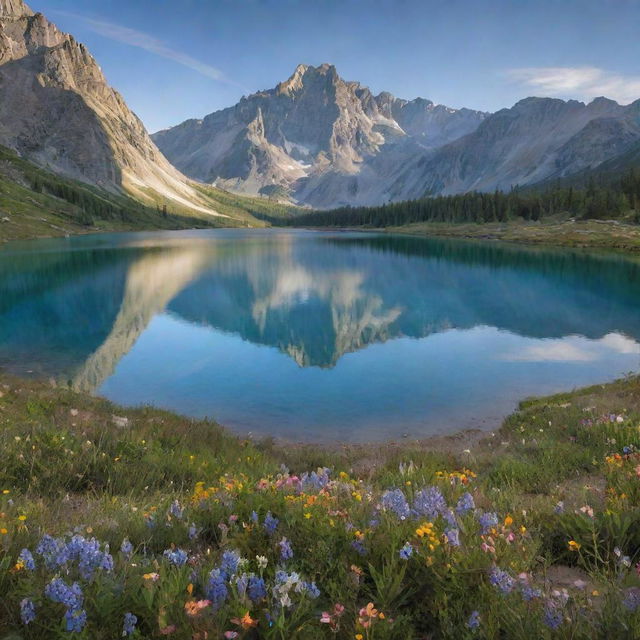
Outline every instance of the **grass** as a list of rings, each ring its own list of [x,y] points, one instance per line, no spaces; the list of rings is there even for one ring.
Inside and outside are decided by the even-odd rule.
[[[145,205],[126,195],[112,193],[49,172],[25,160],[7,148],[0,146],[0,243],[12,240],[112,231],[225,227],[263,227],[269,225],[267,221],[288,216],[297,209],[267,199],[239,196],[205,185],[195,185],[204,203],[223,216],[213,217],[184,206],[171,204],[166,214],[161,211],[166,202],[150,190],[148,199],[152,206]]]
[[[133,638],[394,638],[636,638],[640,632],[640,582],[635,567],[640,557],[640,379],[636,377],[552,397],[526,400],[495,434],[474,434],[394,445],[298,446],[240,439],[213,422],[192,420],[152,408],[122,409],[100,399],[39,382],[0,376],[0,418],[3,459],[0,482],[0,638],[63,638],[74,628],[79,638],[112,639],[130,630]]]
[[[635,216],[630,216],[628,220],[574,220],[564,216],[555,216],[541,222],[513,221],[507,223],[459,224],[437,223],[419,223],[387,228],[391,232],[418,235],[493,240],[534,245],[548,245],[579,248],[593,248],[614,249],[629,252],[640,252],[640,226],[631,219]]]

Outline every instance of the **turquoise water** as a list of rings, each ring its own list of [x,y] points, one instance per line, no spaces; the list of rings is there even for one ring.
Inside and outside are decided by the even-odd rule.
[[[49,378],[127,405],[151,404],[197,417],[209,416],[237,431],[309,441],[363,441],[425,436],[473,427],[492,429],[525,396],[558,391],[612,379],[640,367],[640,265],[622,256],[565,251],[523,249],[484,243],[424,239],[361,233],[222,230],[101,235],[7,244],[0,252],[0,367],[17,374]]]

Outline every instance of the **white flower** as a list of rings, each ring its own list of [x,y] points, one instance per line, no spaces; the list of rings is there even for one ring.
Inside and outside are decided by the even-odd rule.
[[[267,567],[268,563],[268,559],[264,556],[257,555],[256,558],[257,563],[259,568],[261,569],[265,569]]]

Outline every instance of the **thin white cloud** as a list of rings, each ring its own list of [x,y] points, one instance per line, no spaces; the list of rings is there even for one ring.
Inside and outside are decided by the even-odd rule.
[[[189,55],[166,46],[162,41],[146,33],[127,27],[103,20],[96,19],[74,13],[61,11],[55,11],[54,13],[72,18],[81,22],[92,31],[112,40],[139,48],[184,66],[212,79],[230,84],[236,85],[225,76],[223,72],[211,65],[204,63]]]
[[[547,96],[568,97],[583,99],[588,101],[596,97],[603,96],[613,99],[623,104],[627,104],[640,98],[640,75],[625,75],[612,72],[596,67],[540,67],[516,68],[507,70],[507,75],[510,79],[526,88]]]

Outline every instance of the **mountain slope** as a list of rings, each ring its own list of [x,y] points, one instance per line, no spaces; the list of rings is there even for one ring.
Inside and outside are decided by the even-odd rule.
[[[0,144],[15,150],[22,156],[56,173],[91,184],[113,193],[127,193],[148,204],[167,203],[172,210],[192,214],[223,216],[164,157],[153,143],[140,120],[130,111],[121,96],[108,85],[100,69],[85,47],[71,36],[60,31],[41,14],[35,13],[21,0],[0,0]]]
[[[409,160],[475,130],[487,114],[466,109],[454,110],[420,98],[410,102],[397,99],[387,92],[376,96],[358,83],[344,81],[332,65],[324,64],[318,67],[299,65],[291,77],[270,90],[261,91],[243,99],[235,106],[213,113],[201,120],[189,120],[173,128],[156,133],[153,138],[163,152],[179,169],[195,179],[239,192],[251,194],[268,194],[276,190],[288,191],[293,199],[312,206],[327,207],[342,203],[375,203],[386,198],[385,188],[387,175]]]

